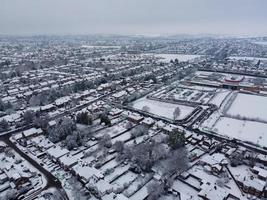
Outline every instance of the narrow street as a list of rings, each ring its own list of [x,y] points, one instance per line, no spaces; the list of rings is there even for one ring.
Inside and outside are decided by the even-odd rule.
[[[49,188],[53,187],[57,189],[61,192],[61,197],[62,195],[63,199],[68,200],[68,198],[66,194],[60,191],[63,191],[63,189],[60,181],[48,171],[40,165],[33,159],[25,153],[20,150],[16,145],[9,140],[9,136],[7,135],[3,135],[5,136],[0,136],[0,141],[2,141],[4,142],[23,158],[26,160],[38,170],[44,175],[47,181],[47,183],[45,187],[40,190],[36,193],[35,192],[35,197],[43,191]]]

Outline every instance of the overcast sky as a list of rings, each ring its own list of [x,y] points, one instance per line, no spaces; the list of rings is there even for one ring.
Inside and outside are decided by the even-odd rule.
[[[0,34],[92,34],[96,33],[115,34],[144,34],[148,35],[169,34],[179,34],[183,33],[190,34],[201,34],[205,33],[218,34],[253,35],[267,35],[267,0],[0,0]]]

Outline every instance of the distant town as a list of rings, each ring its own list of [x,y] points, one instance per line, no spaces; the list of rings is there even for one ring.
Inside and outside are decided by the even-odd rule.
[[[0,38],[0,200],[125,200],[267,200],[267,37],[242,37],[190,36],[184,35],[160,37],[107,35],[69,36],[2,36]]]

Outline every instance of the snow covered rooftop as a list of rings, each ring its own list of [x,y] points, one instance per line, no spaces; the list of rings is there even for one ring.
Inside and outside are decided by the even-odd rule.
[[[54,158],[57,159],[63,156],[68,153],[70,152],[66,149],[64,148],[59,147],[61,146],[56,145],[52,147],[47,150],[47,153]]]
[[[104,178],[103,174],[97,169],[96,168],[85,165],[82,164],[84,163],[79,163],[81,164],[78,164],[72,167],[73,171],[81,177],[87,182],[92,178],[95,178],[100,179]]]
[[[24,136],[26,137],[30,137],[36,134],[41,134],[43,132],[41,128],[36,129],[36,128],[33,127],[33,128],[23,131]]]

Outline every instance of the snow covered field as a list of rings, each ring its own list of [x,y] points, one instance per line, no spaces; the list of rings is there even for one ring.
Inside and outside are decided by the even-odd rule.
[[[178,59],[178,61],[183,62],[195,59],[196,58],[198,58],[204,55],[199,55],[183,54],[160,54],[148,53],[144,53],[146,54],[142,54],[148,56],[153,56],[157,57],[166,62],[170,62],[172,60]]]
[[[260,41],[258,42],[253,42],[256,44],[263,45],[263,46],[267,45],[267,41]]]
[[[116,48],[120,48],[120,46],[104,46],[98,45],[100,46],[88,45],[83,45],[80,47],[85,48],[92,49],[97,48],[101,49],[99,48],[103,49]]]
[[[258,144],[262,146],[267,146],[267,124],[252,121],[248,121],[233,119],[234,118],[221,117],[214,126],[213,131],[219,133],[217,134],[226,135],[230,137],[242,140],[251,142],[255,144]]]
[[[158,116],[164,117],[169,119],[173,119],[173,113],[175,109],[175,108],[179,107],[181,112],[181,114],[176,118],[179,120],[183,119],[193,112],[194,108],[189,106],[173,104],[148,99],[145,97],[133,102],[133,107],[136,109],[143,110],[141,109],[145,106],[149,107],[149,113],[151,113]]]
[[[171,60],[175,61],[173,60],[178,59],[178,61],[183,62],[183,61],[187,61],[197,58],[201,57],[201,55],[195,55],[179,54],[155,54],[156,57],[159,57],[163,59],[164,61],[169,62],[171,61],[169,60]]]
[[[239,93],[238,92],[237,96],[230,107],[227,111],[226,114],[233,116],[235,116],[239,115],[242,117],[244,117],[252,119],[258,119],[262,120],[267,121],[267,111],[266,107],[267,103],[267,97],[263,96],[254,95]]]
[[[259,57],[249,57],[243,56],[245,57],[237,56],[230,56],[229,59],[234,60],[262,60],[267,61],[267,58]]]
[[[240,93],[235,93],[235,96],[233,100],[228,99],[232,97],[227,94],[233,94],[227,90],[223,90],[219,93],[209,102],[217,105],[221,105],[220,110],[214,113],[201,125],[204,129],[213,131],[221,135],[224,135],[241,140],[251,142],[263,146],[267,146],[267,123],[263,123],[267,120],[267,110],[265,109],[267,104],[267,97],[263,96],[255,95]],[[227,106],[222,105],[227,104],[230,102],[229,109],[228,107],[224,116],[222,114]],[[258,122],[257,119],[261,119]]]

